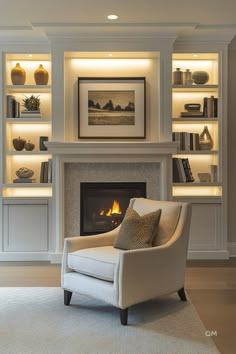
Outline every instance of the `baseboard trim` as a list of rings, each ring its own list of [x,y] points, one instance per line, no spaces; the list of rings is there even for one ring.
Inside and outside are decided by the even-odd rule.
[[[50,261],[51,257],[50,258],[50,253],[46,252],[45,253],[43,252],[3,252],[1,253],[0,254],[0,262],[5,261]]]
[[[205,260],[212,259],[218,259],[220,260],[225,259],[229,259],[229,252],[226,250],[211,250],[207,251],[199,250],[189,250],[187,255],[187,259],[192,260],[196,259],[202,260],[207,259]]]
[[[231,257],[236,257],[236,242],[228,242],[228,248],[230,256]]]
[[[50,258],[51,264],[61,264],[62,260],[62,253],[51,253]]]

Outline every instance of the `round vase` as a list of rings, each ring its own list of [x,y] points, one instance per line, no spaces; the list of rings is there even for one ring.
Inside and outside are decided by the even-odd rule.
[[[24,69],[20,66],[20,63],[16,63],[16,65],[11,71],[11,78],[13,85],[24,85],[26,80],[26,73]]]
[[[35,148],[35,144],[31,143],[29,139],[28,142],[24,144],[24,146],[25,150],[30,151],[31,151]]]
[[[38,68],[39,69],[36,69],[34,73],[34,77],[36,85],[47,85],[48,81],[49,75],[46,69],[45,70],[42,64],[40,64]]]
[[[14,147],[16,151],[20,151],[24,149],[24,144],[25,146],[26,141],[23,137],[22,139],[20,136],[18,138],[14,138],[12,141]]]
[[[209,78],[209,74],[205,71],[194,71],[192,74],[192,78],[194,83],[197,84],[204,84],[208,82]]]

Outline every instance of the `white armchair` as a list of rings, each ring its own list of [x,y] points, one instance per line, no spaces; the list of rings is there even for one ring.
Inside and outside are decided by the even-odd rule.
[[[103,300],[120,309],[120,320],[123,325],[127,325],[128,313],[128,308],[133,305],[162,295],[178,292],[180,299],[186,301],[184,289],[184,277],[188,244],[191,213],[191,205],[186,203],[167,201],[156,201],[143,198],[135,198],[130,200],[130,205],[138,214],[143,215],[161,209],[162,213],[156,236],[153,242],[154,247],[130,250],[121,250],[113,247],[114,240],[119,231],[119,227],[109,232],[91,236],[78,236],[65,239],[62,264],[62,287],[64,291],[64,304],[68,306],[71,300],[72,293],[75,292]]]

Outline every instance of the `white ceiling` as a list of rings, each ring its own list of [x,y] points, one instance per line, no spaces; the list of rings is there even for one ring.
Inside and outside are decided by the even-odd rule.
[[[183,35],[192,36],[199,34],[203,35],[211,33],[215,33],[224,34],[232,38],[236,33],[236,0],[230,0],[130,0],[39,0],[0,0],[0,36],[17,36],[23,33],[38,36],[43,33],[53,31],[62,32],[69,29],[79,31],[83,28],[97,28],[102,26],[107,29],[114,28],[119,31],[123,27],[130,28],[134,27],[147,28],[148,25],[163,32],[167,31],[171,28],[175,30],[179,36]],[[112,22],[107,19],[107,15],[112,13],[118,14],[119,19]]]

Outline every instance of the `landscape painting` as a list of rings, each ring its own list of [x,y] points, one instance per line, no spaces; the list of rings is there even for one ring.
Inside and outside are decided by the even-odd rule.
[[[90,77],[78,77],[78,135],[79,139],[111,139],[136,138],[144,139],[146,136],[146,81],[145,77],[136,77],[132,78],[128,77],[110,77],[106,78],[102,77],[98,78]]]
[[[115,91],[88,91],[88,125],[105,125],[103,126],[112,125],[135,125],[135,94],[134,90],[130,91],[119,90]]]

